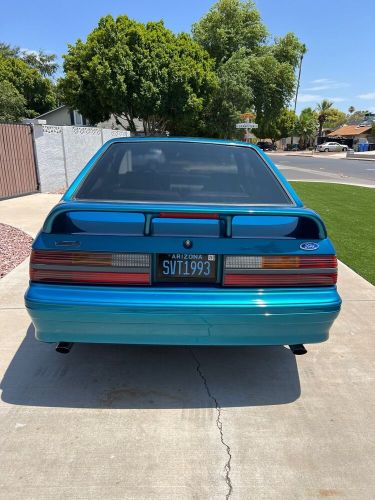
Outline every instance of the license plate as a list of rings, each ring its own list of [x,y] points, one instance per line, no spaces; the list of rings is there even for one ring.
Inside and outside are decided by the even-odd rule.
[[[157,280],[164,282],[200,282],[204,283],[216,281],[216,255],[208,254],[194,254],[172,253],[165,254],[157,254]]]

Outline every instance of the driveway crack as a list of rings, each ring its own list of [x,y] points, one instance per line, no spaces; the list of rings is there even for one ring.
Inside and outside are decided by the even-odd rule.
[[[196,363],[196,368],[197,372],[202,380],[207,393],[209,397],[213,402],[215,406],[217,414],[216,425],[219,431],[220,437],[221,442],[226,451],[227,456],[227,460],[224,466],[225,479],[228,489],[226,496],[226,500],[229,499],[233,491],[233,487],[232,482],[230,477],[232,456],[230,447],[227,443],[224,438],[223,425],[221,418],[222,413],[222,409],[217,400],[210,390],[207,380],[201,369],[201,364],[198,358],[192,349],[190,349],[192,356]]]

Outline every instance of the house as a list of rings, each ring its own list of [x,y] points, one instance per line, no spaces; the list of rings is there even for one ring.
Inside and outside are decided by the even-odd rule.
[[[362,123],[358,125],[345,125],[327,134],[327,138],[331,140],[336,140],[342,143],[347,145],[351,148],[355,148],[359,144],[371,144],[375,143],[375,138],[371,135],[372,125],[371,123]]]
[[[72,125],[77,126],[92,126],[89,121],[76,110],[72,110],[66,105],[62,105],[37,117],[37,119],[45,120],[47,125],[68,126]],[[117,130],[121,130],[128,129],[128,124],[127,120],[119,119],[123,126],[119,125],[112,114],[109,120],[96,124],[96,127]],[[141,136],[143,133],[143,125],[141,120],[135,120],[137,131]]]

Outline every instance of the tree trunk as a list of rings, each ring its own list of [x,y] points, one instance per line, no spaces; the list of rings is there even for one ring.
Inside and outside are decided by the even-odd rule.
[[[322,133],[323,123],[320,122],[318,134],[318,137],[321,137]]]

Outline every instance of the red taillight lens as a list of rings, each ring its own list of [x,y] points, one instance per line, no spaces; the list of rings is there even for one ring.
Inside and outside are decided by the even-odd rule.
[[[337,280],[337,273],[326,273],[322,274],[317,274],[274,274],[266,274],[262,275],[258,274],[228,274],[224,276],[224,285],[231,286],[247,286],[251,287],[255,286],[259,287],[296,286],[315,286],[334,285]]]
[[[31,255],[30,264],[30,279],[35,282],[89,284],[111,284],[134,285],[148,285],[151,281],[151,259],[149,254],[82,252],[68,252],[54,251],[34,250]]]
[[[268,287],[309,286],[327,286],[336,284],[337,280],[337,260],[335,255],[312,255],[306,256],[300,255],[264,256],[252,256],[234,255],[236,256],[225,256],[224,266],[223,285],[228,286]]]

